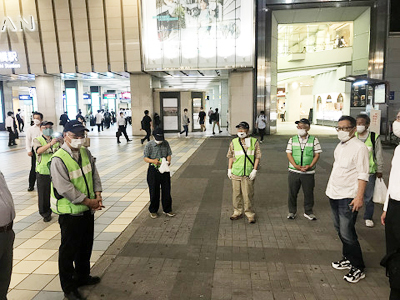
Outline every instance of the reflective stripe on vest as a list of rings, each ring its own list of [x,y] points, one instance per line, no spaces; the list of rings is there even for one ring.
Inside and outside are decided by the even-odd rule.
[[[51,153],[43,153],[39,155],[35,152],[36,158],[36,172],[37,172],[42,175],[50,175],[50,171],[48,165],[49,161],[50,161],[53,154]],[[40,142],[41,146],[46,146],[48,143],[43,136],[42,136],[35,138]],[[59,148],[60,143],[57,143],[51,147],[55,149]],[[39,158],[40,155],[40,160]]]
[[[91,163],[86,148],[82,147],[80,150],[81,160],[82,167],[75,161],[67,151],[61,148],[54,154],[52,158],[57,157],[61,159],[65,165],[68,171],[70,180],[74,187],[89,198],[94,199],[95,195],[94,190]],[[56,190],[54,188],[52,182],[51,187],[51,208],[54,213],[59,214],[79,214],[90,209],[87,206],[82,204],[74,204],[69,200],[58,195]]]
[[[377,171],[377,164],[375,160],[374,147],[374,146],[371,139],[371,134],[370,132],[367,138],[364,143],[368,149],[369,153],[369,167],[370,165],[369,172],[371,174],[375,174]],[[375,142],[374,140],[375,144],[377,139],[378,139],[379,135],[376,134],[375,137]],[[356,137],[359,138],[359,136],[358,132],[355,133]]]
[[[234,147],[235,159],[236,159],[232,166],[232,174],[236,175],[237,176],[249,176],[253,169],[253,165],[255,161],[255,145],[257,141],[257,139],[250,137],[250,146],[247,150],[247,156],[251,159],[251,163],[246,157],[240,142],[239,138],[235,138],[232,142]]]
[[[298,135],[292,137],[292,155],[296,164],[300,166],[306,166],[311,164],[314,158],[314,145],[315,137],[310,135],[303,149],[302,148]],[[297,169],[289,162],[289,168],[295,170]],[[312,166],[314,167],[309,170],[314,170],[316,166]]]

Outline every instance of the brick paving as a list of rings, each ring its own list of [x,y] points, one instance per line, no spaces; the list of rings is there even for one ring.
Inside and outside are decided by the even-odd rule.
[[[244,219],[232,222],[228,219],[232,212],[231,201],[231,185],[226,175],[226,154],[230,138],[208,138],[177,172],[172,179],[173,207],[177,214],[175,218],[160,217],[154,220],[150,219],[146,207],[105,252],[93,267],[93,274],[102,275],[102,282],[96,287],[83,291],[91,299],[178,299],[249,300],[288,299],[303,300],[322,299],[388,299],[389,290],[387,277],[378,263],[384,254],[384,229],[378,222],[382,206],[376,205],[375,215],[376,227],[371,229],[365,227],[360,215],[357,228],[366,263],[366,279],[356,284],[347,283],[342,278],[346,271],[334,270],[329,264],[341,257],[341,244],[333,228],[328,200],[324,193],[333,160],[333,151],[338,139],[331,136],[319,138],[324,151],[317,170],[315,195],[316,201],[315,210],[318,220],[311,222],[302,217],[302,194],[299,195],[299,217],[293,221],[286,219],[287,209],[287,164],[285,150],[287,136],[271,136],[262,145],[263,157],[256,181],[255,198],[257,224],[248,224]],[[388,177],[393,148],[385,148],[384,155],[386,164],[384,178]]]

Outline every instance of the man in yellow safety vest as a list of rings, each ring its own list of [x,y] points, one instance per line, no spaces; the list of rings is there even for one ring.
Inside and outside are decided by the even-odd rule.
[[[250,125],[246,122],[242,122],[236,126],[238,137],[233,139],[230,145],[227,157],[229,158],[228,175],[232,182],[233,192],[233,206],[234,210],[233,215],[229,218],[232,220],[237,220],[243,217],[243,211],[248,219],[249,223],[255,223],[256,221],[252,205],[254,194],[254,181],[256,177],[258,167],[261,156],[261,152],[259,143],[257,139],[249,136]]]

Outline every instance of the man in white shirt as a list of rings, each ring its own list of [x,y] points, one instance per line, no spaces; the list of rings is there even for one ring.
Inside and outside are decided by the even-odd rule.
[[[28,191],[33,191],[36,180],[36,158],[35,153],[33,147],[33,140],[41,135],[40,125],[43,120],[43,114],[39,112],[34,112],[33,115],[33,125],[29,127],[26,133],[26,149],[27,153],[31,158],[31,168],[29,176],[29,182]]]
[[[400,262],[400,256],[395,254],[400,248],[400,146],[397,146],[393,156],[386,201],[384,205],[383,212],[381,219],[382,225],[385,225],[386,247],[387,270],[393,270],[396,265],[398,266]],[[390,299],[400,299],[400,286],[396,283],[400,278],[399,274],[397,274],[397,278],[394,278],[395,274],[389,271],[390,284],[391,290]],[[400,113],[397,114],[397,119],[393,124],[393,131],[394,135],[400,138]]]
[[[117,136],[117,143],[120,144],[120,137],[123,133],[128,143],[129,142],[133,140],[130,140],[127,134],[126,130],[127,122],[126,120],[123,112],[121,112],[120,115],[117,120],[118,129]]]
[[[355,138],[356,126],[356,121],[353,117],[347,116],[342,116],[339,120],[337,129],[340,142],[337,146],[334,153],[334,162],[333,167],[327,187],[326,194],[329,198],[333,216],[334,226],[343,244],[342,259],[336,262],[332,262],[332,267],[339,270],[350,269],[349,273],[344,276],[344,280],[348,282],[355,283],[364,278],[365,278],[364,269],[365,267],[362,253],[355,228],[355,224],[358,212],[363,205],[364,194],[369,177],[369,155],[368,150],[364,143]]]
[[[101,114],[101,110],[98,110],[96,116],[95,114],[96,124],[98,128],[98,132],[100,132],[100,128],[102,127],[103,117],[102,112]]]
[[[267,123],[266,121],[265,112],[263,111],[261,111],[259,116],[257,117],[256,122],[256,128],[258,129],[260,136],[260,143],[263,143],[264,135],[265,135],[266,123]]]
[[[16,145],[17,145],[15,141],[16,137],[15,131],[17,130],[14,127],[14,122],[13,113],[14,112],[10,111],[7,113],[7,117],[5,121],[5,126],[7,130],[9,133],[9,139],[8,146],[10,147]]]

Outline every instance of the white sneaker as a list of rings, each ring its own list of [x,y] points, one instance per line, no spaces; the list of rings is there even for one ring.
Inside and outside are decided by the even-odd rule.
[[[372,228],[373,226],[374,228],[374,224],[373,220],[365,220],[366,227]]]
[[[187,136],[184,138],[188,138],[187,139],[191,137]]]
[[[153,219],[154,219],[158,218],[158,214],[156,213],[150,213],[150,217]]]
[[[178,138],[180,138],[181,134],[179,132],[178,134],[177,132]]]
[[[347,274],[342,278],[346,281],[350,283],[356,283],[362,279],[366,278],[365,277],[365,273],[360,270],[356,268],[352,267],[348,274]]]

